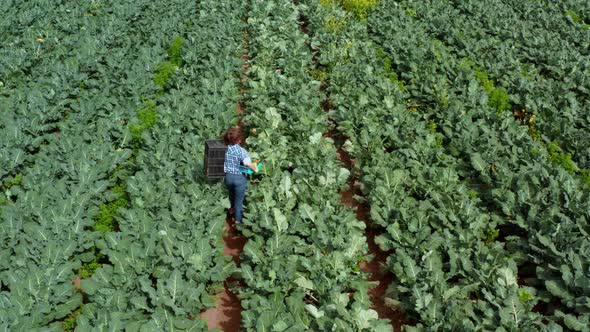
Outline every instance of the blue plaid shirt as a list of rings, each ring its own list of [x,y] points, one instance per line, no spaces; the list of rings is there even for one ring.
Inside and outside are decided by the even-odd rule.
[[[224,168],[224,172],[227,174],[242,174],[239,168],[241,161],[244,165],[250,163],[251,163],[251,159],[245,149],[236,143],[235,145],[228,145],[228,147],[225,155]]]

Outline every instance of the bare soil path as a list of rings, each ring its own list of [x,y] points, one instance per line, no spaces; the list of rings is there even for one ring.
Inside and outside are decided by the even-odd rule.
[[[209,330],[217,328],[225,332],[236,332],[240,330],[241,322],[242,319],[241,314],[243,310],[240,299],[231,289],[236,285],[241,286],[240,281],[230,276],[224,283],[224,289],[217,296],[216,306],[202,313],[199,317],[207,321]],[[227,256],[231,256],[235,264],[240,268],[240,255],[247,240],[235,227],[234,222],[228,218],[226,220],[223,238],[224,244],[224,249],[223,254]],[[240,93],[244,93],[244,87],[247,81],[247,73],[250,68],[248,63],[249,57],[247,53],[249,36],[247,32],[244,32],[244,49],[246,52],[239,58],[243,61],[242,72],[240,79],[241,84]],[[236,112],[239,116],[239,120],[237,126],[244,135],[242,116],[245,112],[245,105],[239,100],[236,106]]]
[[[207,320],[209,330],[218,328],[226,332],[236,332],[240,330],[242,308],[240,300],[236,294],[231,291],[231,284],[237,281],[232,278],[225,281],[224,290],[218,294],[218,298],[216,303],[216,307],[209,309],[201,314],[201,318]],[[236,265],[240,266],[240,254],[247,239],[239,234],[235,228],[232,221],[228,219],[226,222],[226,227],[223,238],[224,244],[224,255],[231,256]]]
[[[369,247],[369,251],[373,258],[370,262],[361,262],[360,267],[362,271],[372,276],[367,280],[377,282],[377,286],[369,290],[369,294],[372,303],[371,309],[377,311],[379,318],[386,319],[390,321],[395,331],[401,331],[401,327],[403,323],[403,314],[386,305],[383,295],[393,279],[393,275],[384,269],[387,258],[391,253],[382,252],[376,244],[374,238],[380,231],[371,227],[369,218],[370,208],[367,204],[361,204],[353,197],[356,195],[361,196],[362,194],[357,184],[360,174],[353,174],[348,184],[348,188],[340,192],[342,202],[345,206],[354,210],[358,219],[366,223],[366,236]],[[341,133],[330,130],[322,136],[332,138],[337,148],[337,158],[349,171],[354,172],[354,161],[350,156],[342,147],[346,139]],[[308,19],[301,13],[299,19],[300,31],[310,37],[309,24]],[[328,96],[322,103],[322,108],[328,113],[333,107],[332,102]],[[312,50],[316,63],[318,54]],[[295,5],[299,5],[299,0],[292,0]],[[309,38],[308,45],[311,51],[311,38]],[[330,119],[334,123],[334,127],[337,127],[337,123]],[[325,84],[321,89],[326,90]]]
[[[391,283],[393,279],[392,273],[388,272],[384,269],[387,258],[391,253],[381,251],[375,242],[375,236],[379,235],[380,231],[371,227],[369,218],[370,212],[370,207],[366,204],[362,204],[354,198],[355,195],[362,196],[362,194],[355,178],[360,176],[356,173],[349,182],[349,187],[340,192],[342,202],[347,207],[355,210],[357,219],[363,221],[366,225],[366,236],[369,248],[369,252],[374,258],[370,261],[360,263],[361,271],[370,274],[368,281],[377,282],[377,286],[369,290],[369,295],[371,299],[371,309],[377,311],[379,318],[386,319],[390,321],[395,331],[401,331],[401,327],[403,323],[403,314],[393,309],[385,304],[384,295],[387,288]],[[340,147],[337,152],[338,158],[348,169],[352,171],[354,167],[354,160]]]

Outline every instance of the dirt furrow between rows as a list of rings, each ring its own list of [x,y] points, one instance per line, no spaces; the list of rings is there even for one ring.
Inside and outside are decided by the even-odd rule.
[[[236,287],[243,287],[243,283],[238,279],[231,277],[224,282],[224,289],[217,296],[216,306],[202,313],[201,318],[207,321],[209,330],[217,328],[225,332],[236,332],[240,330],[242,308],[240,300],[236,292],[231,289]],[[236,228],[234,222],[228,217],[225,223],[225,229],[223,237],[224,248],[223,255],[230,256],[238,268],[240,267],[240,256],[247,239]],[[247,31],[244,31],[243,38],[243,47],[244,53],[239,57],[243,63],[240,80],[240,93],[243,95],[247,80],[247,73],[249,70],[248,60],[249,38]],[[243,134],[243,124],[242,117],[245,112],[244,104],[239,100],[236,106],[236,112],[239,118],[237,126]]]
[[[348,188],[340,192],[341,200],[345,206],[355,211],[357,219],[364,222],[366,226],[365,234],[369,248],[369,252],[372,257],[371,261],[364,261],[360,263],[360,268],[362,272],[370,274],[368,281],[376,283],[375,287],[369,289],[369,295],[371,299],[371,309],[375,310],[378,314],[379,318],[386,319],[390,321],[395,331],[401,331],[403,317],[402,313],[391,308],[391,306],[386,305],[384,295],[386,290],[393,281],[393,274],[385,269],[387,257],[393,253],[382,251],[375,242],[375,237],[380,234],[380,230],[376,229],[371,225],[370,218],[370,206],[366,203],[362,203],[355,197],[362,197],[363,193],[360,189],[360,172],[354,170],[354,161],[345,150],[342,149],[342,144],[338,144],[338,158],[343,164],[347,168],[351,171],[352,177],[348,183]],[[343,138],[338,138],[332,136],[336,141],[344,142]]]
[[[360,189],[360,182],[361,174],[359,170],[354,167],[354,159],[343,149],[343,145],[347,138],[340,132],[333,130],[324,133],[324,136],[332,138],[337,149],[337,158],[342,164],[346,168],[350,171],[351,177],[348,183],[348,187],[340,192],[341,200],[345,207],[349,208],[355,211],[357,219],[364,222],[366,226],[366,232],[365,234],[369,248],[369,252],[372,257],[372,261],[364,261],[360,263],[360,268],[362,272],[370,274],[368,281],[375,283],[375,286],[369,290],[369,295],[371,299],[371,309],[375,310],[378,314],[379,318],[386,319],[390,321],[395,331],[401,331],[402,319],[402,313],[393,309],[385,304],[384,294],[386,289],[393,282],[393,274],[386,271],[385,267],[387,258],[391,253],[381,251],[375,242],[375,237],[379,234],[379,230],[372,228],[369,217],[370,213],[370,207],[365,203],[360,203],[356,197],[362,197],[362,193]],[[300,30],[305,34],[311,38],[309,29],[310,25],[307,18],[302,13],[299,19],[300,23]],[[322,106],[325,112],[330,112],[333,107],[332,102],[328,94],[322,102]],[[312,49],[311,43],[307,43],[311,50],[317,63],[318,54],[319,50]],[[327,91],[327,82],[322,82],[322,90]],[[335,129],[338,125],[335,119],[330,118]],[[294,0],[294,4],[298,5],[298,0]]]
[[[233,284],[239,283],[238,279],[230,278],[225,281],[223,291],[218,294],[215,307],[206,311],[201,314],[201,318],[207,321],[209,330],[217,328],[227,332],[239,331],[241,323],[241,316],[242,308],[239,297],[231,290]],[[227,218],[225,226],[225,230],[223,238],[224,246],[223,254],[231,257],[239,268],[240,262],[240,255],[247,240],[237,232],[232,221]]]

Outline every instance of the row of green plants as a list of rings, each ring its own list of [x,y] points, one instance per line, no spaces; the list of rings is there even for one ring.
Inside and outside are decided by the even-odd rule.
[[[493,241],[495,220],[490,220],[478,206],[479,199],[459,178],[455,158],[443,151],[431,122],[421,118],[408,94],[392,76],[390,67],[382,50],[374,45],[363,23],[349,20],[348,27],[339,34],[330,33],[323,24],[326,15],[347,15],[339,7],[314,6],[311,1],[309,11],[317,45],[328,45],[321,50],[321,63],[331,67],[329,96],[333,100],[339,127],[351,140],[345,144],[363,175],[361,179],[364,192],[371,207],[371,219],[373,226],[382,230],[383,234],[376,240],[382,250],[395,252],[389,257],[387,268],[396,278],[384,296],[386,303],[406,313],[406,330],[469,329],[503,326],[522,326],[539,323],[531,312],[532,302],[523,299],[532,289],[519,287],[515,282],[516,270],[514,262],[498,242]],[[517,313],[517,317],[509,316],[510,311]]]
[[[590,15],[590,8],[586,3],[573,0],[554,2],[547,0],[536,2],[528,2],[524,7],[514,0],[507,2],[514,11],[524,20],[528,21],[542,17],[537,24],[544,24],[546,29],[559,33],[570,41],[574,41],[579,35],[584,35],[590,27],[588,18]],[[581,46],[585,41],[579,39],[575,43]]]
[[[538,128],[535,121],[536,115],[527,111],[527,110],[514,105],[512,103],[506,88],[497,86],[495,82],[489,79],[488,74],[483,69],[473,65],[469,60],[465,59],[463,63],[469,70],[473,70],[475,77],[483,88],[488,97],[488,106],[500,113],[507,112],[512,112],[516,120],[528,127],[528,132],[532,139],[546,146],[548,160],[561,167],[569,173],[573,175],[579,174],[585,186],[590,187],[589,169],[580,169],[572,159],[572,154],[564,152],[557,141],[545,141],[541,132]]]
[[[8,180],[4,181],[0,187],[1,192],[0,195],[0,218],[2,218],[2,206],[7,203],[10,198],[11,200],[11,192],[9,191],[13,186],[17,186],[21,184],[22,182],[22,173],[20,173]]]
[[[2,142],[34,142],[33,148],[22,147],[32,152],[27,156],[19,152],[9,157],[21,164],[19,182],[3,177],[11,197],[2,208],[2,239],[0,273],[2,300],[0,307],[0,326],[9,330],[74,329],[73,320],[83,330],[112,321],[112,329],[120,325],[117,314],[100,318],[96,299],[86,288],[82,291],[74,283],[77,275],[93,280],[112,264],[115,258],[102,250],[103,241],[112,241],[114,232],[121,224],[122,211],[131,206],[131,196],[127,192],[128,176],[136,159],[128,119],[136,117],[137,105],[143,102],[139,96],[156,95],[161,88],[154,84],[154,70],[146,70],[166,55],[161,45],[163,39],[171,40],[175,30],[170,29],[167,37],[154,33],[178,23],[177,15],[191,13],[180,5],[168,3],[178,11],[170,11],[150,2],[119,2],[106,4],[114,10],[110,12],[99,9],[92,15],[85,15],[82,5],[67,12],[67,5],[48,2],[36,2],[13,19],[25,19],[43,13],[55,11],[72,14],[55,25],[48,24],[50,31],[57,25],[60,29],[53,35],[64,41],[51,49],[56,53],[34,62],[36,71],[25,69],[17,82],[7,81],[1,98],[6,98],[9,111],[4,118],[12,127],[11,137],[17,139]],[[138,115],[136,125],[143,130],[142,139],[146,137],[150,123]],[[27,111],[27,104],[48,112]],[[40,113],[52,122],[48,124],[37,118]],[[54,38],[42,37],[47,42],[56,42]],[[23,39],[28,37],[29,30],[23,30]]]
[[[537,140],[557,144],[563,150],[562,154],[571,156],[570,166],[575,166],[577,173],[589,167],[590,151],[584,142],[588,140],[588,129],[590,125],[583,111],[589,103],[587,90],[588,84],[584,78],[587,74],[587,57],[584,53],[588,43],[587,34],[570,25],[563,16],[555,13],[554,5],[543,5],[532,2],[528,3],[495,1],[484,4],[475,1],[465,2],[433,0],[426,3],[418,3],[401,1],[400,5],[415,8],[429,33],[450,46],[449,51],[459,57],[466,57],[483,71],[487,72],[510,91],[509,97],[513,112],[526,116],[521,120],[530,120],[529,125],[534,125]],[[441,11],[453,13],[442,17],[438,15]],[[517,24],[523,28],[514,29]]]
[[[134,163],[141,150],[142,140],[143,133],[155,125],[158,119],[156,104],[157,96],[142,96],[144,106],[137,109],[136,120],[130,122],[128,126],[131,139],[129,147],[132,153],[127,163],[117,169],[111,176],[111,183],[113,183],[113,187],[109,188],[109,196],[114,197],[101,205],[95,219],[95,224],[92,230],[104,233],[118,231],[119,226],[117,220],[121,217],[120,210],[130,208],[129,196],[126,191],[126,181],[129,176],[133,175],[137,167]],[[181,49],[184,41],[182,37],[177,36],[170,45],[167,50],[167,54],[168,60],[156,66],[156,71],[154,75],[153,83],[159,87],[161,93],[165,87],[170,85],[176,72],[182,65],[182,58]],[[102,262],[108,262],[107,257],[98,251],[98,248],[95,247],[88,250],[95,253],[94,259],[84,263],[80,268],[78,274],[81,279],[86,279],[91,277],[95,273],[96,269],[102,266]],[[161,67],[172,65],[172,71],[163,76]],[[70,319],[78,316],[79,310],[70,315]]]
[[[263,2],[250,1],[247,20],[249,40],[248,79],[243,102],[246,106],[244,124],[252,134],[246,141],[254,158],[264,159],[265,175],[248,188],[248,199],[242,232],[248,239],[241,256],[241,275],[246,287],[237,287],[244,310],[242,314],[242,328],[247,331],[285,331],[320,330],[391,331],[392,327],[372,310],[367,291],[372,285],[366,281],[366,275],[360,272],[358,263],[367,259],[367,247],[363,224],[341,203],[339,191],[346,187],[350,172],[337,160],[334,141],[325,135],[330,129],[328,114],[321,108],[325,96],[311,73],[321,75],[322,68],[318,67],[308,46],[309,39],[300,29],[298,22],[305,6],[286,0],[275,0]]]
[[[93,278],[82,280],[81,289],[87,294],[89,301],[76,318],[78,328],[82,330],[104,325],[110,329],[143,330],[206,330],[207,323],[199,318],[200,312],[215,305],[215,296],[223,287],[224,281],[237,270],[230,258],[222,255],[223,245],[221,241],[225,218],[224,207],[225,194],[221,183],[209,183],[203,178],[200,157],[203,153],[203,141],[216,137],[236,120],[234,109],[238,92],[237,85],[239,62],[234,50],[241,45],[241,25],[238,19],[243,8],[241,3],[212,1],[176,1],[167,5],[174,9],[168,18],[159,22],[165,33],[154,37],[163,40],[181,32],[183,37],[174,39],[161,63],[153,66],[155,91],[137,112],[136,120],[129,122],[129,143],[133,150],[133,171],[125,180],[125,193],[128,198],[128,206],[117,209],[115,231],[109,231],[96,244],[99,252],[109,260],[94,272]],[[236,18],[232,21],[221,19],[227,16]]]
[[[82,211],[93,208],[106,186],[105,174],[125,161],[126,152],[114,153],[109,143],[99,142],[90,148],[88,139],[105,137],[104,133],[118,129],[118,124],[104,123],[89,137],[87,130],[96,127],[96,112],[80,112],[82,107],[88,107],[98,90],[77,91],[78,81],[89,72],[77,61],[85,53],[97,50],[89,48],[82,52],[67,34],[58,34],[63,40],[52,56],[39,58],[34,64],[23,63],[24,67],[10,66],[4,68],[23,70],[22,75],[13,76],[19,80],[8,80],[2,96],[9,110],[3,117],[11,127],[11,139],[5,141],[9,157],[15,147],[18,157],[6,165],[12,165],[21,170],[19,181],[10,181],[10,199],[3,214],[1,282],[4,301],[0,311],[2,327],[9,329],[34,329],[43,326],[59,326],[58,321],[82,303],[82,297],[76,292],[72,283],[74,272],[81,265],[76,256],[92,243],[93,236],[82,233],[91,218]],[[48,2],[39,2],[31,10],[44,8],[44,12],[57,12],[64,9]],[[33,25],[21,31],[23,39],[34,40],[30,33],[39,26]],[[91,34],[105,22],[94,22],[86,27]],[[12,19],[29,18],[31,13],[23,9],[23,14]],[[69,24],[81,24],[80,19],[72,19]],[[102,40],[94,45],[109,48]],[[25,66],[34,66],[37,71],[27,70]],[[44,43],[43,37],[34,43]],[[112,97],[121,98],[119,94],[113,93]],[[10,28],[2,32],[15,32]],[[15,59],[2,58],[8,62]],[[38,112],[40,108],[47,112]]]
[[[0,31],[0,39],[3,45],[11,45],[3,50],[3,55],[0,60],[0,102],[6,110],[0,120],[0,165],[0,180],[4,181],[19,174],[26,167],[32,167],[35,163],[37,153],[49,144],[55,144],[67,123],[68,117],[74,117],[77,112],[77,99],[87,97],[83,90],[88,89],[88,81],[96,80],[99,69],[103,70],[106,64],[104,50],[120,50],[120,41],[111,36],[126,29],[127,24],[142,6],[142,4],[118,3],[113,5],[109,2],[103,4],[114,11],[105,16],[104,8],[96,8],[94,16],[90,19],[87,13],[93,11],[94,4],[87,3],[74,7],[64,3],[55,3],[51,1],[39,1],[34,3],[3,2],[0,6],[8,19],[3,21]],[[100,36],[94,40],[92,36]]]
[[[479,209],[489,215],[499,233],[497,241],[510,256],[518,274],[517,282],[529,288],[533,299],[528,302],[543,315],[534,319],[538,324],[540,319],[549,328],[583,329],[589,319],[585,308],[579,305],[588,295],[586,287],[570,277],[568,271],[582,271],[586,265],[577,263],[587,261],[585,249],[589,244],[583,230],[588,220],[588,192],[580,178],[567,172],[567,155],[555,147],[538,143],[527,133],[528,128],[519,126],[510,113],[499,113],[489,105],[490,95],[476,71],[465,68],[463,60],[455,56],[454,52],[428,33],[427,24],[406,13],[404,6],[394,7],[379,7],[369,19],[369,29],[396,65],[396,70],[405,81],[411,96],[422,104],[423,117],[435,120],[440,132],[444,134],[443,147],[446,154],[454,157],[458,176],[476,195]],[[554,269],[546,266],[561,266]]]

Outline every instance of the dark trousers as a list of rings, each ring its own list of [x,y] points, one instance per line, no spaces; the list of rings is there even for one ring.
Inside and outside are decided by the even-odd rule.
[[[245,193],[247,186],[247,180],[245,175],[239,174],[226,174],[225,179],[225,183],[228,189],[229,193],[229,197],[231,205],[235,212],[235,219],[237,223],[241,223],[242,219],[243,207],[243,202],[245,197]]]

